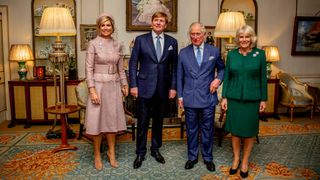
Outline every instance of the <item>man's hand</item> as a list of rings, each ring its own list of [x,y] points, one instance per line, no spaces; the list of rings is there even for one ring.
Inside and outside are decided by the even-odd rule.
[[[176,94],[176,90],[172,89],[170,89],[169,94],[169,99],[171,99],[175,98]]]
[[[183,99],[182,98],[178,100],[178,104],[179,108],[183,108]]]
[[[217,90],[219,86],[221,81],[219,79],[215,79],[211,82],[210,87],[210,93],[212,93],[212,94]]]
[[[136,87],[132,88],[130,88],[130,94],[135,98],[139,97],[138,96],[138,88]]]

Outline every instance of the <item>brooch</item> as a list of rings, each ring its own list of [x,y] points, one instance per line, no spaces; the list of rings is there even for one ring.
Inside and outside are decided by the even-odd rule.
[[[258,51],[254,53],[253,56],[254,57],[255,57],[260,53]]]

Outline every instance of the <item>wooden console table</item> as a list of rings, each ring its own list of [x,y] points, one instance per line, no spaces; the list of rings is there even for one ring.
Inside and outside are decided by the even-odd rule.
[[[9,81],[9,93],[10,97],[11,117],[11,121],[8,126],[9,128],[14,127],[17,122],[24,122],[25,128],[29,128],[32,124],[36,123],[43,124],[52,124],[54,119],[56,115],[45,112],[45,109],[51,106],[54,106],[55,104],[54,83],[52,79],[51,80],[47,79],[48,80],[28,80],[24,81],[16,80]],[[77,100],[75,92],[75,88],[81,80],[66,80],[66,87],[65,91],[66,97],[66,103],[72,105],[77,105]],[[79,115],[78,111],[73,113],[68,114],[68,118],[74,120],[79,120]]]
[[[279,120],[280,118],[278,115],[278,101],[279,83],[279,79],[268,79],[268,93],[267,108],[264,113],[262,113],[260,114],[263,120],[266,120],[267,117],[272,117],[275,119]]]

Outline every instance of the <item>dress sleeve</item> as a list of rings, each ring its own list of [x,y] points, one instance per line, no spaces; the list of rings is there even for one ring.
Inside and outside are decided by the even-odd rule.
[[[118,62],[118,71],[121,83],[121,86],[128,85],[127,78],[124,68],[124,49],[123,45],[120,45],[119,48],[119,52],[120,58]]]
[[[95,86],[94,81],[94,63],[95,49],[94,45],[92,41],[90,41],[88,45],[87,52],[86,52],[85,69],[86,75],[86,79],[88,86],[88,88],[93,87]]]
[[[227,93],[228,89],[229,80],[230,64],[230,53],[228,53],[227,56],[225,69],[224,74],[223,84],[222,91],[222,97],[225,98],[226,98]]]
[[[267,91],[267,75],[266,62],[266,58],[265,53],[263,50],[262,53],[263,51],[260,65],[260,69],[261,73],[260,71],[261,76],[260,74],[261,80],[260,78],[261,88],[261,100],[263,101],[267,101],[267,96],[268,98]]]

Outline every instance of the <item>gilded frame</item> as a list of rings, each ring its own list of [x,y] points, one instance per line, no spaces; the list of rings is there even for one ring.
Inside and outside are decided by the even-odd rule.
[[[316,27],[320,27],[320,17],[295,16],[295,20],[293,32],[293,39],[292,44],[291,55],[295,55],[314,56],[320,56],[320,43],[319,39],[320,35],[320,30]]]
[[[96,26],[95,24],[80,24],[80,45],[81,51],[85,51],[87,48],[89,41],[93,39],[97,36],[97,32],[95,31],[97,31]]]
[[[169,22],[165,31],[176,32],[177,30],[177,0],[158,0],[158,2],[154,0],[153,0],[154,4],[149,4],[148,9],[150,13],[148,14],[147,15],[148,12],[142,10],[146,5],[148,3],[142,4],[138,4],[144,2],[141,0],[126,0],[126,30],[129,31],[147,31],[151,30],[151,28],[150,23],[147,23],[151,17],[151,13],[155,12],[157,10],[151,11],[153,10],[151,9],[164,7],[168,9],[171,15],[171,21]],[[140,9],[141,13],[140,14],[138,9]],[[143,12],[147,12],[144,15]],[[152,6],[151,8],[149,7]]]

